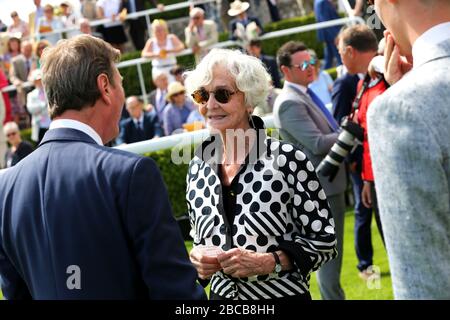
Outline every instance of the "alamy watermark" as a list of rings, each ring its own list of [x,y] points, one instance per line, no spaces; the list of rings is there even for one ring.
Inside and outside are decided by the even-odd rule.
[[[77,265],[71,265],[67,267],[66,272],[69,276],[68,276],[66,281],[66,285],[69,290],[81,290],[81,268]]]

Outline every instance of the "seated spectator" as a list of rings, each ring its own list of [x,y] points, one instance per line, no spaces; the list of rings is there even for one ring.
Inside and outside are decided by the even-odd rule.
[[[5,166],[5,160],[4,162],[6,151],[7,153],[7,148],[6,139],[3,133],[3,125],[5,113],[5,108],[3,96],[0,93],[0,169],[4,168]],[[0,68],[0,74],[3,72]]]
[[[174,81],[174,77],[170,73],[171,68],[175,66],[177,62],[175,55],[175,53],[182,51],[184,49],[184,45],[175,34],[169,34],[167,23],[161,19],[155,19],[152,24],[152,36],[147,41],[141,55],[144,58],[152,58],[152,77],[154,78],[156,73],[162,72],[166,73],[170,82]]]
[[[50,125],[51,121],[48,112],[47,104],[48,105],[41,79],[41,69],[37,69],[32,72],[30,79],[34,82],[35,89],[27,94],[27,108],[29,112],[32,116],[31,122],[32,126],[32,132],[31,139],[39,144]]]
[[[14,22],[8,27],[7,32],[14,35],[16,34],[20,34],[19,38],[26,37],[28,37],[29,33],[29,28],[27,23],[19,18],[17,11],[13,11],[11,14],[11,18]]]
[[[5,156],[5,162],[6,168],[12,167],[28,155],[33,151],[33,146],[28,142],[22,140],[19,129],[18,125],[14,122],[8,122],[3,126],[3,131],[6,137],[10,147]]]
[[[8,93],[6,92],[1,92],[1,89],[9,85],[8,81],[6,76],[0,68],[0,90],[1,95],[0,99],[3,98],[2,101],[2,109],[0,109],[0,116],[1,124],[2,124],[6,122],[12,121],[11,110],[11,105]]]
[[[153,112],[157,115],[160,122],[161,127],[163,128],[163,114],[167,104],[166,98],[168,86],[168,78],[167,74],[161,71],[153,73],[152,71],[153,79],[153,83],[156,88],[150,92],[149,97],[148,95],[149,105],[145,109],[149,112]]]
[[[332,106],[332,99],[331,94],[333,87],[333,80],[327,71],[321,70],[321,63],[316,54],[315,51],[310,49],[309,52],[311,57],[311,61],[314,60],[315,64],[313,65],[314,81],[308,86],[321,100],[331,112]]]
[[[80,0],[81,8],[80,6],[81,15],[85,18],[89,20],[95,20],[97,16],[96,3],[97,0]]]
[[[262,54],[262,45],[261,40],[257,39],[252,39],[249,43],[247,47],[247,52],[248,54],[256,57],[261,60],[266,67],[272,79],[273,86],[277,88],[282,88],[279,70],[276,60],[274,57]]]
[[[17,85],[20,83],[27,81],[30,71],[35,60],[33,56],[33,48],[31,42],[25,40],[21,46],[20,54],[15,57],[11,60],[11,66],[9,74],[10,80],[13,84]]]
[[[251,5],[247,2],[241,2],[240,0],[236,0],[230,4],[230,8],[228,11],[228,15],[232,17],[237,17],[230,21],[229,32],[229,36],[230,40],[240,40],[246,43],[253,39],[255,39],[259,36],[264,32],[263,28],[258,18],[248,16],[246,12]]]
[[[174,82],[169,85],[167,94],[166,99],[169,103],[165,109],[163,117],[165,135],[169,135],[173,134],[175,130],[183,128],[183,124],[186,123],[188,117],[193,109],[193,105],[192,101],[187,99],[185,87],[181,83],[177,82]]]
[[[30,73],[35,70],[38,69],[40,69],[41,64],[40,60],[44,49],[51,45],[47,40],[42,40],[38,42],[37,43],[35,49],[35,59],[31,67]]]
[[[39,39],[45,39],[53,45],[59,40],[62,39],[62,33],[52,33],[65,28],[63,24],[59,17],[54,17],[54,9],[52,5],[48,4],[44,6],[44,16],[38,19],[38,27]],[[53,34],[45,35],[45,33],[51,33]]]
[[[97,3],[97,19],[104,19],[106,18],[111,19],[111,22],[106,23],[98,28],[96,29],[103,35],[103,39],[122,52],[124,44],[128,41],[127,37],[125,33],[122,21],[120,19],[120,12],[122,1],[120,0],[98,0]]]
[[[7,43],[7,52],[2,56],[3,68],[7,74],[8,73],[9,73],[11,66],[12,59],[17,56],[20,55],[21,51],[21,41],[19,38],[15,37],[10,37]]]
[[[92,31],[89,20],[86,18],[81,18],[79,22],[79,29],[80,33],[87,34],[91,35],[98,38],[103,39],[103,38],[102,34],[94,31]]]
[[[188,131],[193,131],[205,128],[206,124],[205,117],[200,113],[199,109],[199,105],[195,104],[193,104],[193,108],[194,108],[189,115],[187,119],[185,124],[183,124],[183,128],[187,130]]]
[[[204,14],[205,14],[203,9],[196,7],[191,9],[189,14],[190,16],[190,20],[189,24],[185,29],[185,42],[187,47],[192,49],[195,59],[197,65],[200,61],[209,51],[208,47],[218,42],[218,34],[216,25],[214,21],[210,20],[205,20]]]
[[[177,64],[170,70],[170,74],[175,78],[175,81],[177,81],[184,85],[184,79],[183,74],[185,71],[184,67],[181,66]]]
[[[117,141],[118,145],[123,143],[127,144],[147,140],[158,137],[163,135],[157,115],[153,113],[143,112],[143,103],[135,96],[130,96],[126,101],[126,108],[130,116],[130,117],[121,122],[120,134]]]
[[[33,56],[33,48],[31,42],[27,40],[24,40],[21,46],[21,54],[13,58],[11,62],[11,68],[9,74],[10,82],[16,86],[16,93],[11,93],[12,116],[14,121],[22,127],[29,127],[29,116],[25,108],[26,102],[26,94],[31,90],[28,88],[23,88],[22,84],[27,81],[31,70],[34,63],[36,63],[35,59]]]
[[[60,18],[64,27],[65,28],[70,29],[74,29],[76,28],[78,24],[77,20],[78,20],[76,15],[73,11],[73,9],[70,4],[69,2],[65,1],[60,4],[61,18]],[[80,32],[77,30],[70,30],[72,31],[67,31],[67,38],[70,38],[79,34]]]

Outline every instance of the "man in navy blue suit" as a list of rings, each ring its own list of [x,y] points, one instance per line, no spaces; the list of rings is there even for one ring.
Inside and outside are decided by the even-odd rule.
[[[277,88],[282,88],[280,75],[278,66],[275,58],[267,55],[262,54],[262,44],[261,40],[257,39],[252,39],[249,43],[247,47],[247,52],[248,54],[256,57],[262,61],[266,67],[272,79],[273,86]]]
[[[325,43],[324,52],[324,57],[325,61],[324,65],[324,69],[328,69],[333,67],[333,60],[335,57],[337,61],[337,65],[342,65],[341,59],[336,46],[336,38],[340,31],[340,26],[335,26],[333,27],[324,28],[317,30],[318,40]],[[314,11],[317,22],[323,22],[333,20],[341,18],[340,17],[337,12],[335,5],[329,0],[314,0]]]
[[[177,224],[172,214],[165,186],[156,165],[151,159],[102,146],[119,134],[118,124],[124,100],[123,80],[113,62],[118,62],[121,53],[102,40],[84,34],[64,41],[45,51],[42,59],[43,81],[49,105],[49,113],[53,121],[37,150],[14,167],[0,173],[0,283],[5,299],[205,299],[204,290],[196,284],[197,274],[190,262]]]
[[[162,137],[163,133],[157,114],[143,111],[143,103],[135,96],[129,96],[126,101],[126,108],[130,116],[130,117],[122,121],[120,127],[120,133],[116,143],[120,144],[125,143],[127,144],[147,140],[158,137]]]

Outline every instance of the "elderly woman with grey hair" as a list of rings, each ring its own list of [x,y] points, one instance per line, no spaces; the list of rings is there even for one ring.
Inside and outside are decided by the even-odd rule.
[[[200,112],[205,118],[212,135],[198,147],[190,163],[187,178],[187,201],[194,243],[190,258],[197,270],[201,283],[205,285],[211,280],[211,299],[227,300],[232,299],[311,299],[309,292],[309,274],[337,255],[334,224],[325,195],[316,176],[314,168],[303,153],[294,146],[266,136],[263,120],[251,114],[254,107],[265,100],[268,94],[270,77],[260,60],[237,51],[220,49],[213,49],[193,71],[187,73],[186,88],[198,105]]]

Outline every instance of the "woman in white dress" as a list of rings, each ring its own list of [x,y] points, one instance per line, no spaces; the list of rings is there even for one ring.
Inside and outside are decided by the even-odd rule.
[[[176,65],[177,61],[174,54],[181,51],[185,48],[183,42],[174,34],[170,34],[168,28],[167,23],[161,19],[155,19],[152,24],[152,37],[148,39],[144,48],[141,54],[142,57],[147,58],[152,58],[152,76],[157,73],[162,72],[166,73],[169,79],[169,83],[175,80],[173,75],[169,71]]]

